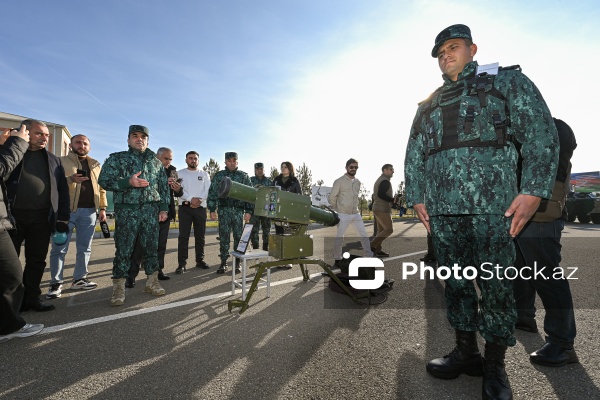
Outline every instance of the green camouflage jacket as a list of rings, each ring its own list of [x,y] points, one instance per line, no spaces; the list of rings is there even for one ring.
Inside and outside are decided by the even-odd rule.
[[[208,208],[210,212],[215,212],[218,206],[220,208],[230,207],[242,209],[249,214],[253,212],[254,205],[243,201],[231,198],[219,198],[218,191],[220,184],[224,177],[229,177],[233,182],[237,182],[252,187],[252,183],[248,175],[244,172],[237,169],[231,172],[226,168],[218,172],[217,172],[211,182],[207,202]]]
[[[420,104],[412,125],[405,158],[405,177],[407,202],[409,206],[424,203],[430,215],[484,214],[503,214],[518,193],[533,195],[544,198],[550,198],[558,159],[558,136],[549,110],[537,87],[519,70],[500,70],[491,86],[501,93],[505,99],[489,95],[485,98],[486,105],[482,108],[477,95],[469,95],[468,80],[474,77],[478,62],[467,64],[455,83],[444,76],[445,82],[428,100]],[[517,187],[517,165],[518,155],[514,144],[509,140],[506,145],[499,148],[492,146],[449,148],[430,155],[430,150],[440,146],[444,133],[444,123],[442,109],[438,105],[444,106],[444,100],[452,97],[461,101],[458,105],[458,121],[445,122],[456,130],[457,143],[468,141],[496,141],[497,135],[493,121],[493,116],[498,116],[503,120],[510,116],[505,136],[522,144],[523,168],[520,193]],[[471,113],[470,128],[466,129],[468,119],[467,108]]]
[[[113,199],[116,207],[130,205],[139,205],[151,203],[160,203],[160,211],[168,211],[170,198],[166,175],[162,164],[153,151],[146,149],[143,153],[129,147],[129,150],[110,154],[103,165],[97,182],[106,190],[115,192]],[[140,177],[148,181],[150,186],[140,188],[130,186],[129,181],[130,177],[141,170]]]
[[[273,186],[273,182],[272,181],[268,176],[264,175],[262,179],[260,179],[256,176],[250,177],[250,181],[251,181],[253,187],[266,186]]]

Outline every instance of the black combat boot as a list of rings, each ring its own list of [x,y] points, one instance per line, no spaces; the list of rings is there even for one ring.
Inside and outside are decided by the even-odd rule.
[[[483,372],[481,355],[478,349],[476,332],[462,331],[456,330],[456,346],[452,352],[446,356],[429,361],[426,366],[426,370],[435,377],[441,379],[455,379],[461,374],[466,374],[470,376],[481,376]]]
[[[512,390],[505,370],[505,366],[504,362],[507,346],[489,342],[486,341],[485,348],[485,355],[483,361],[483,373],[482,396],[483,400],[513,400]]]
[[[220,265],[216,272],[218,274],[223,274],[227,271],[228,267],[227,262],[226,260],[222,260]]]

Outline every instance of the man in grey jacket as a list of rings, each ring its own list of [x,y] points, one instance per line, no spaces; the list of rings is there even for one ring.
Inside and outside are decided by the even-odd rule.
[[[346,173],[335,181],[330,194],[329,201],[331,208],[337,212],[339,217],[340,221],[337,227],[337,232],[334,247],[334,255],[335,265],[337,266],[342,258],[342,243],[345,232],[350,225],[353,225],[360,238],[363,249],[366,257],[372,257],[373,253],[370,249],[370,243],[359,210],[359,195],[361,183],[355,176],[358,169],[358,161],[351,157],[346,163]]]

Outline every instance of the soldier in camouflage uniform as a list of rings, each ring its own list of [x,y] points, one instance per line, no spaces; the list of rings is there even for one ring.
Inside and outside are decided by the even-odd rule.
[[[253,205],[246,202],[230,198],[219,198],[218,193],[218,189],[223,178],[227,177],[234,181],[248,186],[252,186],[249,176],[245,172],[238,170],[238,156],[236,152],[225,152],[225,169],[216,173],[211,182],[208,198],[208,206],[211,220],[217,219],[217,207],[218,209],[220,253],[221,264],[216,273],[221,274],[227,270],[227,260],[229,256],[230,238],[233,231],[234,243],[234,249],[237,248],[243,229],[244,222],[248,222],[252,216]]]
[[[144,250],[143,263],[148,278],[145,291],[157,296],[164,295],[165,291],[158,282],[159,265],[157,252],[158,247],[159,222],[166,221],[169,208],[169,189],[163,165],[154,152],[147,148],[149,129],[140,125],[131,125],[129,129],[128,144],[130,150],[111,154],[104,164],[98,180],[99,184],[106,190],[114,191],[115,221],[115,240],[116,252],[113,264],[113,295],[110,302],[111,306],[123,305],[125,298],[125,282],[131,263],[131,256],[138,238]]]
[[[259,229],[262,229],[262,238],[263,242],[262,249],[268,252],[268,243],[271,224],[271,219],[264,217],[260,217],[253,215],[250,221],[253,226],[251,237],[252,248],[259,249]],[[268,177],[264,175],[264,164],[259,162],[254,164],[255,172],[255,176],[250,178],[253,187],[272,186],[273,184],[272,180]]]
[[[481,74],[481,68],[473,59],[478,48],[472,41],[470,29],[464,25],[453,25],[443,30],[436,38],[432,56],[437,58],[445,83],[419,106],[412,125],[405,161],[407,203],[413,207],[421,221],[432,234],[438,263],[445,266],[472,266],[478,269],[476,280],[481,292],[480,301],[471,280],[451,277],[444,281],[448,320],[456,331],[456,346],[450,355],[427,362],[427,371],[437,378],[452,379],[463,373],[476,376],[484,375],[482,390],[483,398],[511,399],[512,392],[504,367],[504,358],[507,347],[515,345],[514,330],[516,314],[511,281],[503,278],[504,268],[514,263],[515,248],[511,237],[515,237],[538,207],[541,199],[550,197],[558,159],[557,133],[547,106],[537,88],[517,67],[488,69],[486,74]],[[523,169],[520,192],[517,187],[517,159],[516,141],[522,144]],[[484,358],[479,352],[476,339],[478,330],[486,341]]]

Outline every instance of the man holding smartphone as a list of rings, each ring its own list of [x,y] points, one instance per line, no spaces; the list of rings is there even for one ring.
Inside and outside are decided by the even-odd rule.
[[[98,179],[101,169],[100,163],[88,155],[91,148],[90,141],[85,135],[79,134],[71,138],[69,155],[61,157],[69,189],[70,203],[70,215],[67,232],[67,241],[63,244],[57,244],[53,240],[50,255],[51,282],[46,298],[51,299],[61,297],[63,286],[63,274],[65,258],[68,250],[72,232],[76,228],[76,247],[77,251],[72,283],[70,287],[73,290],[88,290],[97,287],[96,283],[87,279],[88,271],[88,265],[91,254],[91,249],[97,216],[102,221],[106,220],[107,199],[105,190],[98,183]]]

